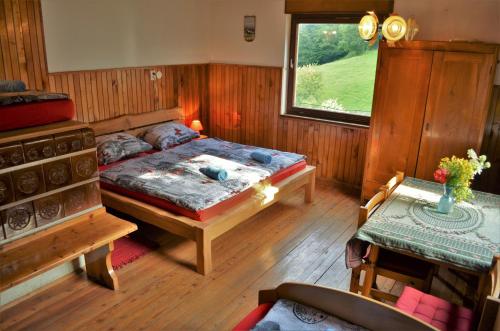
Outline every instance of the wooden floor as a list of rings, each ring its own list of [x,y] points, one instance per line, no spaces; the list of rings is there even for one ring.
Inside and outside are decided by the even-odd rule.
[[[229,330],[246,314],[257,305],[257,290],[273,287],[285,281],[309,282],[343,289],[347,289],[351,273],[345,268],[344,259],[345,242],[354,234],[359,205],[357,193],[348,192],[327,182],[318,182],[316,200],[311,204],[304,204],[302,191],[269,208],[235,229],[214,241],[214,271],[208,276],[201,276],[194,271],[195,253],[194,243],[147,226],[142,226],[141,230],[161,245],[159,249],[117,271],[121,288],[119,292],[114,292],[85,280],[84,274],[74,275],[19,303],[0,312],[0,330],[177,330],[182,329]],[[383,279],[381,286],[399,291],[398,284],[385,284]]]

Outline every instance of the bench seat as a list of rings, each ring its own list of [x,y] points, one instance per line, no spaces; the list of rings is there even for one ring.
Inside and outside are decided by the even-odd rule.
[[[137,225],[120,219],[107,213],[103,207],[74,219],[29,236],[4,245],[0,247],[0,291],[7,289],[68,261],[72,260],[83,254],[85,258],[87,275],[92,279],[112,289],[118,290],[118,282],[111,265],[111,252],[113,248],[113,241],[130,233],[137,229]]]

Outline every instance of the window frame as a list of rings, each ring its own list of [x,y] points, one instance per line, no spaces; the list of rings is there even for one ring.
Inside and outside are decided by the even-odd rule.
[[[286,110],[286,115],[291,115],[332,121],[352,124],[369,126],[370,122],[371,116],[359,115],[350,113],[332,112],[315,109],[304,108],[294,106],[295,85],[297,56],[298,25],[310,23],[315,24],[333,24],[338,23],[351,24],[357,24],[365,13],[344,13],[340,14],[293,14],[291,19],[290,40],[289,46],[287,87],[286,96],[287,103]],[[378,59],[377,66],[378,68]]]

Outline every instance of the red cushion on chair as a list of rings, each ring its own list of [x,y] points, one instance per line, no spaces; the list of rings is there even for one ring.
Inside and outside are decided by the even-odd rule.
[[[452,304],[442,299],[422,292],[410,287],[405,287],[401,295],[396,304],[397,308],[417,318],[426,322],[443,331],[468,331],[472,329],[473,313],[470,309]]]
[[[243,331],[250,330],[261,320],[262,320],[272,307],[274,305],[271,303],[266,303],[258,306],[244,318],[233,328],[233,331]]]

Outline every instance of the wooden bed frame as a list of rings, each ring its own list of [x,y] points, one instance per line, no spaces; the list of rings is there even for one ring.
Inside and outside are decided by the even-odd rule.
[[[170,212],[143,202],[106,190],[101,189],[102,201],[104,205],[129,215],[177,235],[195,241],[197,249],[197,271],[204,276],[212,271],[212,255],[211,251],[212,241],[264,209],[281,200],[284,196],[301,188],[305,188],[305,202],[312,202],[315,188],[315,167],[306,165],[306,168],[272,186],[278,190],[273,196],[266,196],[262,191],[262,184],[258,184],[253,187],[254,192],[250,197],[239,203],[235,207],[205,221],[198,221],[185,216],[177,215]],[[140,135],[146,127],[163,122],[182,119],[180,107],[171,109],[136,115],[125,115],[117,118],[91,123],[90,127],[95,131],[95,136],[123,131],[136,135]]]

